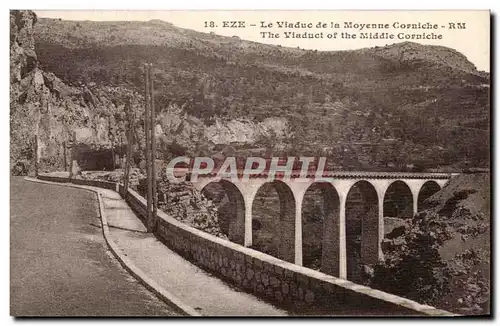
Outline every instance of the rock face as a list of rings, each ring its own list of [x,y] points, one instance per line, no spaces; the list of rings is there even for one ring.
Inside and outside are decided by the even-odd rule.
[[[227,235],[222,232],[219,222],[217,209],[214,204],[204,196],[188,182],[181,182],[177,183],[171,182],[164,176],[158,182],[157,186],[160,200],[159,204],[159,208],[176,219],[193,227],[224,239],[228,239]]]
[[[33,12],[12,10],[10,14],[10,88],[11,160],[11,171],[15,174],[26,174],[34,171],[35,160],[37,160],[40,172],[65,169],[64,162],[69,160],[69,148],[64,149],[64,145],[68,145],[75,131],[76,141],[80,143],[104,145],[108,147],[117,147],[125,142],[124,98],[132,97],[132,106],[137,108],[137,103],[141,101],[141,96],[123,88],[117,87],[98,87],[91,85],[68,86],[53,74],[42,70],[38,66],[33,30],[38,18]],[[141,109],[135,108],[136,114],[141,116]],[[63,154],[67,154],[66,161]]]
[[[38,64],[33,36],[33,29],[37,20],[35,14],[30,11],[19,11],[15,10],[10,12],[10,62],[11,72],[10,79],[11,167],[14,173],[27,173],[33,170],[35,157],[39,157],[38,162],[42,170],[49,166],[61,166],[63,161],[63,155],[62,143],[68,138],[63,135],[68,133],[67,126],[61,122],[62,115],[67,117],[72,113],[78,116],[82,115],[83,109],[66,98],[77,95],[77,90],[67,86],[52,74],[48,74],[38,68]]]
[[[261,122],[257,123],[241,119],[237,120],[232,120],[225,122],[219,119],[217,119],[215,124],[207,128],[205,134],[208,139],[215,143],[222,144],[230,144],[231,142],[248,143],[254,143],[259,140],[260,137],[267,136],[274,132],[278,140],[281,138],[288,132],[287,119],[275,117],[265,119]]]
[[[174,142],[183,146],[189,150],[196,151],[196,146],[203,144],[223,144],[240,143],[253,144],[259,141],[263,137],[275,136],[277,141],[281,141],[289,131],[287,119],[278,117],[268,118],[258,123],[245,119],[236,119],[226,120],[216,117],[214,125],[206,126],[201,119],[189,115],[180,107],[172,105],[159,114],[159,123],[155,129],[157,136],[162,137],[166,143],[170,143]]]
[[[64,151],[62,147],[63,142],[68,141],[69,129],[85,116],[85,110],[77,101],[80,92],[76,89],[67,86],[52,74],[47,73],[38,68],[37,57],[35,51],[35,43],[33,37],[33,29],[37,19],[35,14],[30,11],[10,11],[10,30],[11,34],[10,61],[11,70],[10,81],[11,133],[11,167],[14,173],[27,173],[33,170],[34,161],[36,156],[41,170],[57,167],[62,168]]]
[[[375,266],[375,273],[371,286],[460,314],[471,315],[489,314],[490,308],[490,255],[491,251],[490,220],[490,177],[486,174],[464,174],[450,179],[449,183],[426,201],[428,208],[418,214],[397,232],[394,238],[384,244],[385,264]]]
[[[33,70],[37,64],[37,57],[35,51],[35,42],[33,36],[33,29],[37,19],[35,14],[30,11],[21,11],[13,10],[10,15],[10,73],[11,71],[10,79],[11,83],[17,83],[21,81],[24,75]]]

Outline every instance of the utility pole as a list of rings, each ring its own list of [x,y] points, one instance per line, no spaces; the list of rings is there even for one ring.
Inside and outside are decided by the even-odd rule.
[[[147,185],[147,208],[146,225],[148,233],[153,231],[152,226],[152,167],[151,163],[152,159],[151,150],[151,128],[150,105],[150,98],[149,94],[150,90],[149,81],[149,75],[150,73],[149,68],[149,64],[145,64],[145,118],[144,122],[145,126],[146,143],[145,149],[146,163]]]
[[[35,177],[38,177],[39,164],[38,141],[38,134],[37,132],[34,136],[33,142],[34,144],[34,159],[35,157],[34,163],[35,173]]]
[[[64,171],[67,171],[67,148],[66,141],[63,141],[62,148],[63,146],[63,159]]]
[[[111,138],[111,148],[112,164],[112,168],[113,172],[116,168],[115,155],[115,150],[116,140],[112,133],[113,132],[109,132],[109,138]],[[108,130],[112,131],[111,123],[111,119],[108,115],[107,123],[108,121]]]
[[[130,102],[130,98],[126,101],[127,115],[128,124],[127,137],[127,149],[125,166],[124,177],[124,187],[123,196],[126,197],[128,190],[129,178],[130,170],[131,154],[133,142],[133,133],[134,119],[132,115],[132,110]]]
[[[152,167],[152,173],[151,171],[152,179],[152,197],[153,201],[152,224],[154,229],[156,227],[157,217],[157,204],[158,200],[157,196],[156,173],[156,148],[155,125],[155,120],[156,116],[155,112],[154,95],[154,85],[152,73],[152,64],[149,64],[149,76],[150,80],[149,84],[150,88],[150,103],[151,112],[150,116],[151,120],[150,124],[151,130],[151,145]]]
[[[74,157],[74,153],[76,145],[76,133],[74,130],[71,135],[71,147],[70,154],[69,173],[69,179],[71,180],[73,176],[73,171],[74,163],[73,165]]]

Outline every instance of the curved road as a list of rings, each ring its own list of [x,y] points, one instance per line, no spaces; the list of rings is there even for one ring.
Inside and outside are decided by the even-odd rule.
[[[100,226],[98,206],[94,193],[87,191],[52,185],[46,185],[25,181],[20,177],[11,177],[10,246],[10,299],[11,315],[16,316],[170,316],[177,315],[173,308],[158,299],[126,272],[108,250]]]

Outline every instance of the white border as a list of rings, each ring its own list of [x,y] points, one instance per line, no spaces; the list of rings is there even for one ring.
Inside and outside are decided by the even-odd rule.
[[[0,163],[1,178],[0,182],[2,215],[1,236],[2,242],[0,249],[4,266],[7,266],[9,258],[9,217],[10,213],[9,206],[9,81],[9,34],[8,9],[197,9],[282,9],[373,9],[377,10],[392,9],[491,9],[494,14],[500,12],[498,0],[455,1],[446,3],[433,0],[422,0],[410,2],[381,0],[373,1],[321,1],[317,0],[297,1],[272,1],[268,0],[234,1],[215,0],[209,1],[195,0],[187,0],[175,2],[143,0],[139,1],[124,0],[113,2],[90,0],[75,2],[56,0],[36,1],[32,0],[22,1],[1,2],[5,9],[1,15],[4,31],[0,34],[1,38],[0,44],[2,48],[0,52],[3,57],[1,68],[3,77],[1,90],[3,94],[4,105],[2,106],[0,122],[0,150],[3,154]],[[1,292],[2,325],[14,323],[14,319],[9,316],[9,269],[5,267],[2,270]],[[280,320],[253,320],[247,322],[263,325],[278,322],[293,322],[308,323],[310,320],[292,320],[288,319]],[[95,320],[78,320],[78,323],[97,325],[113,322],[123,323],[123,320]],[[346,324],[350,321],[345,319],[339,320],[322,319],[314,321],[341,324]],[[187,324],[181,320],[162,320],[162,322]],[[127,321],[127,324],[143,325],[146,321]],[[428,324],[440,323],[437,319],[419,321]],[[491,202],[500,203],[500,197],[497,192]],[[497,261],[499,252],[497,248],[491,261]],[[65,320],[57,322],[64,325],[74,322]],[[28,324],[41,321],[26,320],[22,322]],[[494,93],[498,95],[498,85],[495,83]],[[475,320],[462,320],[461,323],[471,323]],[[499,36],[494,32],[495,39],[494,49]],[[490,72],[496,75],[497,71],[496,66]],[[218,323],[222,320],[211,320],[207,322]],[[365,320],[361,322],[372,323],[376,320]],[[390,322],[390,320],[377,320],[381,323]],[[498,220],[494,232],[498,234]],[[497,108],[497,100],[491,107]],[[494,285],[498,283],[496,272]],[[236,320],[226,320],[232,324]],[[405,320],[391,321],[399,323]],[[492,288],[493,295],[497,292]],[[496,140],[497,132],[493,134]],[[494,119],[497,124],[499,119]]]

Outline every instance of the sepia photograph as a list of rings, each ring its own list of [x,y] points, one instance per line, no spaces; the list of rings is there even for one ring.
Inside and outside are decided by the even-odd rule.
[[[492,316],[491,141],[490,10],[397,11],[263,10],[10,10],[10,239],[10,315],[14,317],[352,317],[435,317]]]

